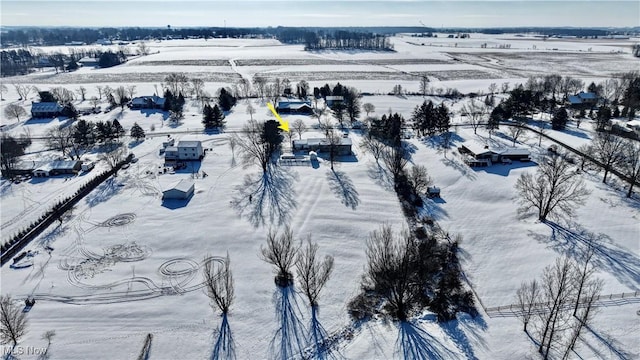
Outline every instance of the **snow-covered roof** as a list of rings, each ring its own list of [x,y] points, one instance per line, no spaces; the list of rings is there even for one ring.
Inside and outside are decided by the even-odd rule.
[[[194,182],[191,180],[185,179],[183,179],[175,183],[170,187],[163,191],[163,193],[165,193],[172,190],[176,190],[181,192],[186,193],[190,192],[193,187],[194,189]]]
[[[486,146],[478,143],[468,141],[461,145],[463,146],[475,155],[483,154],[487,153],[496,152],[487,148],[484,147]]]
[[[328,139],[324,138],[307,138],[309,139],[304,139],[294,140],[294,145],[306,145],[310,146],[329,145]],[[352,142],[350,138],[340,138],[340,145],[352,145]]]
[[[189,140],[185,141],[179,141],[177,147],[180,148],[193,148],[201,146],[201,141],[194,141]]]
[[[33,171],[38,171],[38,170],[42,171],[61,170],[72,170],[76,167],[79,162],[70,160],[57,160],[43,163]]]
[[[165,150],[165,153],[170,152],[178,152],[178,148],[175,146],[167,146]]]
[[[340,101],[344,100],[344,97],[342,96],[326,96],[325,100],[330,101]]]
[[[297,102],[280,101],[282,102],[278,102],[278,104],[277,108],[280,109],[285,109],[298,110],[304,107],[312,108],[311,107],[311,103],[309,102],[295,101]]]
[[[131,102],[134,105],[145,105],[150,102],[160,106],[163,106],[165,102],[165,98],[160,97],[153,95],[155,96],[145,96],[137,97],[132,99]]]
[[[572,95],[568,97],[568,99],[569,103],[574,104],[580,104],[582,103],[582,99],[578,96]]]
[[[507,149],[499,152],[500,155],[523,156],[528,156],[531,154],[529,150],[525,149],[515,148],[517,149]]]
[[[61,105],[56,102],[32,102],[32,107],[31,111],[34,112],[58,112],[62,110],[63,109]]]
[[[596,99],[598,98],[596,94],[591,92],[581,92],[577,95],[582,99]]]

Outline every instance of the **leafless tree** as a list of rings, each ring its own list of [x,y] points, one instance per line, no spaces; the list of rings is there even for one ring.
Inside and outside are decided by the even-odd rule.
[[[72,149],[74,140],[73,138],[72,127],[69,126],[65,127],[60,126],[49,129],[46,134],[46,143],[48,148],[57,150],[61,152],[64,157],[70,154],[70,150]]]
[[[584,289],[582,299],[582,306],[575,315],[576,319],[571,327],[570,331],[571,331],[565,352],[562,359],[564,360],[568,359],[571,351],[574,350],[576,344],[584,327],[587,327],[591,323],[596,312],[595,301],[598,299],[604,283],[601,279],[593,279],[587,283]]]
[[[106,85],[102,88],[102,95],[107,98],[109,97],[109,95],[113,94],[114,90],[110,86]]]
[[[317,118],[318,123],[321,124],[321,119],[323,115],[327,113],[327,109],[326,104],[322,108],[316,107],[314,110],[313,116]]]
[[[375,112],[375,107],[373,104],[369,103],[365,103],[364,105],[363,103],[363,109],[365,112],[367,117],[369,117],[369,115],[371,112]]]
[[[8,89],[6,85],[2,84],[0,84],[0,101],[4,101],[4,93],[5,95],[8,91]]]
[[[420,194],[424,193],[431,184],[432,184],[433,180],[428,174],[427,168],[423,165],[414,165],[411,170],[409,174],[409,183],[411,187],[415,194]]]
[[[146,43],[147,42],[141,41],[138,45],[138,53],[143,56],[149,55],[149,51],[150,51]]]
[[[126,87],[127,93],[129,99],[133,99],[135,95],[136,91],[136,86],[134,85],[130,85]]]
[[[14,84],[14,87],[19,97],[19,100],[27,100],[27,98],[29,94],[32,90],[32,86],[28,85],[16,84]]]
[[[386,150],[386,145],[380,141],[372,137],[364,137],[360,144],[360,148],[366,153],[370,153],[374,158],[377,164],[379,165],[379,158],[383,155],[385,148]]]
[[[306,132],[307,131],[307,127],[305,123],[300,119],[296,119],[293,123],[291,129],[296,133],[299,135],[299,139],[301,139],[302,134]]]
[[[253,107],[251,103],[247,104],[246,113],[250,115],[250,118],[253,122],[253,116],[256,112],[255,108]]]
[[[331,170],[334,170],[334,164],[337,158],[338,152],[338,147],[341,143],[342,139],[341,137],[335,130],[331,129],[328,133],[327,137],[327,141],[329,146],[329,157]]]
[[[117,172],[118,166],[125,158],[127,151],[125,147],[121,146],[121,144],[114,144],[114,148],[102,154],[99,158],[107,163],[110,169],[114,170],[114,177],[117,177]]]
[[[128,96],[128,92],[126,88],[124,86],[120,86],[116,88],[115,88],[112,95],[116,104],[121,107],[121,110],[123,110],[125,106],[128,102],[130,99]]]
[[[54,87],[50,89],[50,91],[53,96],[56,100],[62,104],[66,104],[70,103],[75,100],[75,96],[73,92],[63,87],[59,86],[58,87]]]
[[[264,124],[251,119],[245,126],[244,126],[239,134],[234,134],[235,140],[234,140],[239,149],[241,158],[245,166],[249,166],[253,164],[259,165],[263,170],[263,174],[267,174],[270,158],[270,154],[262,136],[264,129]]]
[[[43,360],[48,359],[50,358],[49,349],[51,345],[53,337],[57,334],[54,330],[49,330],[44,333],[41,338],[47,341],[47,345],[44,352],[38,357],[38,360]]]
[[[238,83],[238,90],[239,94],[238,94],[240,98],[249,98],[251,95],[251,86],[249,81],[245,78],[241,78],[239,82]]]
[[[12,344],[14,348],[20,339],[22,337],[26,334],[27,326],[27,321],[26,314],[22,310],[15,302],[10,295],[5,294],[0,296],[0,344]]]
[[[423,97],[427,95],[429,87],[429,80],[427,76],[425,75],[421,77],[420,82],[420,93],[421,93]]]
[[[265,93],[266,79],[263,77],[256,74],[255,74],[252,79],[256,89],[257,93],[258,96],[262,99],[264,99],[265,95]]]
[[[510,137],[512,138],[513,142],[512,146],[514,146],[515,147],[517,140],[526,133],[527,129],[524,127],[525,123],[523,122],[518,122],[512,126],[508,126],[507,131]]]
[[[520,311],[519,316],[523,323],[524,329],[523,327],[524,332],[528,333],[527,327],[536,311],[536,307],[541,300],[541,290],[537,280],[534,279],[530,282],[522,283],[516,294],[517,296],[517,310]]]
[[[629,199],[632,194],[634,183],[640,180],[640,144],[638,141],[630,140],[626,140],[623,149],[623,154],[622,158],[619,162],[619,166],[622,172],[629,180],[629,188],[626,195]]]
[[[102,100],[102,97],[104,93],[103,91],[104,87],[99,85],[98,86],[97,84],[96,89],[98,93],[98,99]]]
[[[294,263],[296,258],[296,254],[298,250],[294,243],[293,231],[287,225],[280,236],[275,230],[270,230],[267,236],[267,247],[261,246],[260,251],[260,256],[262,260],[274,266],[276,271],[276,284],[280,287],[287,287],[291,285],[293,281],[293,276],[290,270]]]
[[[578,308],[584,295],[584,289],[592,280],[593,275],[596,270],[592,263],[592,259],[596,252],[601,242],[601,238],[593,234],[589,234],[587,237],[586,243],[580,254],[579,263],[577,260],[574,265],[575,268],[573,272],[576,291],[575,301],[573,313],[573,316],[577,316]]]
[[[77,94],[80,95],[82,101],[84,101],[86,100],[86,96],[87,90],[84,86],[80,86],[76,91]]]
[[[570,303],[573,289],[572,274],[572,261],[566,256],[556,260],[555,264],[548,266],[544,269],[541,284],[541,290],[544,310],[539,313],[541,324],[541,331],[540,344],[538,350],[543,356],[544,359],[548,359],[551,348],[557,348],[562,330],[566,327],[568,321],[572,317],[562,310]]]
[[[472,98],[468,103],[462,106],[461,110],[461,114],[466,117],[468,121],[471,125],[476,135],[477,130],[480,126],[483,120],[487,114],[486,107],[481,103]]]
[[[4,115],[8,118],[15,118],[18,123],[20,121],[20,117],[23,117],[27,115],[26,111],[23,107],[19,105],[14,103],[15,104],[10,104],[5,107],[4,111]]]
[[[398,179],[403,172],[408,162],[405,156],[404,149],[399,146],[395,146],[391,147],[387,147],[383,153],[382,156],[383,161],[387,168],[393,175],[394,179]]]
[[[197,100],[201,99],[204,88],[204,81],[200,78],[192,78],[191,81],[191,87],[195,96]]]
[[[539,142],[538,146],[540,147],[541,146],[541,142],[544,135],[546,135],[547,132],[545,126],[544,128],[544,124],[542,128],[541,126],[538,130],[538,137]]]
[[[92,105],[93,109],[95,110],[98,106],[100,104],[100,100],[96,97],[94,96],[89,99],[89,100]]]
[[[225,261],[219,262],[213,261],[211,256],[206,256],[203,261],[204,265],[203,274],[205,287],[207,295],[212,302],[212,308],[217,307],[223,314],[227,314],[234,299],[234,285],[232,273],[230,269],[230,258],[228,252]]]
[[[171,73],[164,77],[164,82],[166,86],[173,95],[178,96],[181,92],[184,97],[187,93],[189,86],[189,80],[187,76],[183,73]]]
[[[501,85],[501,92],[503,93],[507,93],[509,91],[510,85],[508,82],[503,82]]]
[[[570,216],[573,212],[575,206],[584,204],[585,199],[590,192],[586,187],[581,177],[577,176],[563,156],[546,157],[539,165],[535,177],[530,173],[524,173],[518,179],[515,187],[520,197],[521,208],[517,211],[524,213],[534,209],[538,210],[538,217],[540,221],[545,221],[549,215],[565,215]]]
[[[614,165],[620,162],[624,155],[623,150],[625,143],[624,139],[608,132],[598,132],[592,143],[592,148],[593,152],[592,155],[604,165],[604,170],[603,183],[606,183],[607,177],[609,172]]]
[[[498,85],[495,83],[491,83],[488,88],[489,93],[492,95],[496,93],[498,89]]]
[[[325,136],[325,137],[329,137],[330,133],[333,129],[333,125],[330,118],[329,119],[328,117],[323,120],[320,121],[319,124],[320,129],[324,132]]]
[[[310,306],[317,306],[317,299],[320,292],[330,277],[333,268],[334,258],[327,254],[322,261],[317,257],[318,243],[312,243],[309,237],[306,245],[297,252],[296,264],[297,274],[301,289],[309,301]]]

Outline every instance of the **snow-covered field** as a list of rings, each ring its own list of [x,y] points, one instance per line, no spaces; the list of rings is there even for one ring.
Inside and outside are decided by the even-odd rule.
[[[261,169],[242,166],[228,145],[228,133],[202,135],[198,102],[188,101],[183,123],[171,126],[162,113],[114,109],[110,113],[85,116],[92,121],[118,119],[127,130],[137,121],[149,136],[143,143],[128,145],[140,160],[103,184],[82,200],[63,224],[54,224],[27,247],[36,253],[31,268],[16,270],[3,266],[0,276],[2,293],[22,299],[32,295],[39,299],[28,315],[29,329],[19,346],[42,348],[47,342],[40,337],[47,329],[56,331],[50,350],[52,359],[136,359],[149,332],[154,335],[149,359],[209,359],[221,320],[211,309],[201,286],[202,261],[215,261],[229,254],[237,289],[229,320],[239,359],[273,359],[272,341],[277,330],[274,273],[257,255],[268,231],[289,223],[298,239],[310,237],[320,245],[320,253],[335,256],[335,271],[319,300],[321,321],[329,333],[338,333],[352,324],[346,311],[348,301],[359,292],[359,281],[365,265],[365,243],[369,232],[386,222],[399,231],[405,223],[399,203],[388,178],[378,171],[373,158],[354,147],[354,156],[339,163],[333,173],[324,160],[316,166],[281,166],[263,210],[247,197],[255,188]],[[463,92],[486,91],[489,83],[523,83],[525,76],[556,72],[586,79],[600,79],[637,68],[638,60],[630,55],[631,40],[540,39],[472,34],[472,39],[418,38],[403,35],[393,39],[396,53],[304,52],[301,46],[285,46],[274,40],[177,40],[148,44],[154,53],[110,69],[87,69],[55,75],[51,70],[3,80],[9,89],[1,106],[17,102],[28,110],[31,99],[18,101],[12,83],[28,83],[43,89],[60,85],[73,89],[85,85],[89,97],[97,94],[95,85],[136,85],[136,95],[154,94],[167,72],[182,72],[205,79],[210,94],[242,77],[249,79],[255,74],[296,80],[307,79],[313,87],[338,81],[366,92],[387,93],[398,83],[409,91],[418,91],[419,74],[429,74],[434,87],[454,87]],[[514,183],[520,174],[537,169],[534,162],[470,169],[453,150],[444,155],[427,140],[413,139],[412,163],[425,165],[442,191],[441,202],[428,201],[428,210],[443,229],[462,235],[462,266],[480,303],[486,308],[512,304],[519,284],[537,276],[561,254],[575,252],[576,240],[531,217],[518,218]],[[380,321],[368,321],[338,342],[340,352],[348,359],[400,359],[396,341],[400,332],[410,332],[430,344],[429,353],[435,358],[505,359],[536,358],[536,349],[515,317],[490,317],[482,309],[477,319],[465,316],[446,324],[438,324],[431,313],[424,314],[409,328]],[[624,198],[624,183],[602,184],[601,174],[582,173],[593,194],[567,226],[577,234],[602,234],[606,242],[596,260],[599,275],[605,282],[604,294],[640,291],[640,201]],[[575,358],[631,359],[640,357],[638,297],[600,308],[593,325],[576,350]],[[3,180],[0,188],[2,239],[38,217],[56,199],[72,192],[100,169],[93,173],[13,184]],[[200,165],[172,174],[159,174],[161,142],[168,132],[178,139],[201,140],[209,151]],[[408,118],[423,97],[365,96],[362,101],[375,104],[377,116],[392,110]],[[209,176],[195,178],[195,195],[186,203],[161,203],[161,191],[178,180],[190,178],[193,171],[205,172]],[[61,122],[23,119],[19,122],[2,117],[3,129],[17,136],[26,130],[36,138]],[[496,133],[490,141],[485,131],[459,127],[454,138],[456,147],[467,140],[508,148],[512,142]],[[574,124],[565,132],[547,131],[550,136],[578,147],[594,136],[589,123],[576,129]],[[242,100],[227,117],[227,131],[232,132],[245,124],[247,101]],[[33,160],[60,155],[46,150],[43,141],[36,139],[25,157]],[[531,136],[517,145],[539,153],[550,144]],[[300,295],[296,312],[304,325],[309,321],[310,310]],[[251,99],[260,120],[270,117],[264,103]],[[302,116],[285,116],[290,121],[301,117],[311,128],[317,120]],[[355,130],[348,134],[356,145],[362,136]],[[321,136],[314,129],[303,137]],[[509,43],[512,49],[494,48]],[[458,111],[460,103],[447,105]],[[36,359],[33,353],[20,359]],[[55,248],[49,255],[43,247]],[[96,159],[97,152],[84,157]]]

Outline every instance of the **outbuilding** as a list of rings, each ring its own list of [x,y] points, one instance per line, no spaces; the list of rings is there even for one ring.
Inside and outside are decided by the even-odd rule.
[[[167,189],[163,191],[163,200],[174,199],[181,200],[185,200],[190,198],[194,193],[194,182],[190,180],[184,179],[174,184]]]
[[[32,118],[53,118],[61,115],[63,108],[61,105],[56,102],[32,102],[31,113]]]

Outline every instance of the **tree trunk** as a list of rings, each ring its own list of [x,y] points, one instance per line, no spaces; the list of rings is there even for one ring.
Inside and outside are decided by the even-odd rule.
[[[634,180],[632,178],[630,184],[629,189],[627,193],[626,197],[629,198],[631,197],[634,184]]]
[[[603,179],[603,183],[607,184],[606,183],[607,178],[609,171],[609,167],[607,166],[606,165]]]

